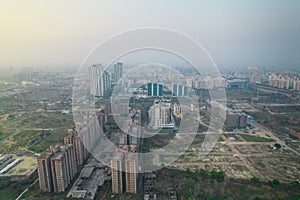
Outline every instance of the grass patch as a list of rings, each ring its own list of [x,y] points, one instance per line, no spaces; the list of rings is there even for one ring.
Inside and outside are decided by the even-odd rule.
[[[240,134],[240,138],[241,136],[245,141],[250,142],[275,142],[275,140],[268,138],[266,138],[255,136],[243,134]]]

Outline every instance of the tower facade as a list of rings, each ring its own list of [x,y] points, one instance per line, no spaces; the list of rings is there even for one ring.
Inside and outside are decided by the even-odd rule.
[[[39,182],[41,190],[44,192],[64,192],[65,190],[71,182],[75,175],[77,171],[77,167],[74,148],[73,144],[67,144],[63,145],[59,144],[57,145],[51,146],[47,152],[37,158]]]
[[[39,179],[39,183],[40,189],[44,192],[51,192],[53,189],[52,181],[51,168],[50,159],[52,155],[51,153],[44,153],[44,154],[38,157],[37,159],[38,173]]]
[[[114,80],[116,84],[121,77],[122,77],[123,73],[123,63],[118,62],[118,64],[117,62],[114,66]]]
[[[89,68],[89,72],[90,90],[90,94],[94,96],[103,96],[104,94],[104,90],[103,83],[101,77],[103,74],[103,66],[100,64],[96,64],[98,65],[93,65],[93,66]]]

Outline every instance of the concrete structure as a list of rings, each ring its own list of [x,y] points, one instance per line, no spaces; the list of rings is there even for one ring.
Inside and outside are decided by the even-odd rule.
[[[273,87],[281,89],[290,89],[298,91],[300,91],[300,79],[297,77],[291,77],[287,75],[283,75],[281,74],[277,75],[273,74],[269,76],[269,83],[268,83],[270,87]]]
[[[53,191],[52,176],[51,170],[50,159],[52,155],[52,153],[49,153],[47,152],[37,158],[38,172],[39,179],[39,183],[40,189],[44,192],[49,192]]]
[[[172,95],[175,96],[188,96],[188,87],[185,85],[174,83],[172,83]]]
[[[77,171],[77,166],[76,162],[75,149],[73,144],[67,144],[63,145],[58,143],[57,145],[51,146],[48,151],[37,158],[39,182],[41,190],[45,192],[64,192],[74,177]]]
[[[57,151],[56,149],[50,160],[51,164],[52,181],[53,187],[53,192],[64,192],[66,188],[67,188],[71,181],[74,177],[77,170],[77,167],[75,157],[75,153],[74,146],[71,144],[66,144],[68,145],[59,146],[59,150]]]
[[[111,162],[111,166],[112,184],[112,192],[115,193],[123,193],[124,191],[124,177],[123,173],[124,169],[123,166],[123,162],[124,154],[122,153],[117,153],[114,158]]]
[[[163,95],[163,85],[158,83],[148,83],[147,86],[148,86],[147,91],[148,91],[147,95],[150,97],[164,96]]]
[[[103,96],[105,93],[106,92],[111,89],[111,76],[109,72],[105,71],[104,70],[102,65],[100,64],[96,64],[98,65],[93,65],[93,66],[89,68],[89,72],[90,90],[90,94],[97,97]]]
[[[64,144],[73,144],[75,149],[75,154],[77,165],[82,165],[84,161],[85,159],[86,161],[87,155],[88,153],[81,140],[80,136],[79,136],[77,131],[72,129],[68,129],[68,134],[65,138],[64,136]]]
[[[254,74],[251,74],[250,81],[251,83],[260,84],[261,84],[262,78],[261,74],[256,73],[252,73]]]
[[[105,71],[104,71],[102,76],[102,80],[104,93],[111,89],[111,74],[109,72]]]
[[[85,199],[86,200],[91,200],[95,199],[95,196],[99,187],[103,186],[104,182],[109,179],[108,178],[107,172],[108,172],[107,168],[103,167],[95,166],[89,166],[87,165],[81,172],[78,178],[75,182],[73,186],[67,196],[68,197]]]
[[[227,128],[242,129],[246,128],[247,124],[247,115],[244,114],[240,112],[228,111],[226,113],[226,119],[224,123],[224,124]]]
[[[151,119],[151,124],[153,128],[153,129],[164,128],[170,128],[174,127],[174,123],[171,123],[171,105],[170,101],[164,100],[156,100],[158,101],[154,101],[154,105],[150,108],[149,113],[149,115]]]
[[[104,90],[102,82],[100,77],[102,76],[103,72],[103,66],[100,64],[96,65],[93,65],[93,66],[89,68],[89,73],[90,89],[90,93],[91,95],[99,97],[99,96],[103,96],[104,92]]]
[[[114,154],[114,158],[112,159],[111,164],[112,192],[115,193],[121,193],[125,192],[130,193],[136,193],[137,191],[137,181],[138,175],[137,171],[138,161],[136,151],[137,153],[137,145],[119,145],[119,151]]]
[[[137,191],[137,159],[135,154],[127,154],[125,158],[125,176],[126,188],[126,192],[131,193],[136,193]]]
[[[122,77],[123,73],[123,63],[117,62],[119,63],[114,64],[114,81],[116,84],[121,77]]]
[[[231,80],[227,80],[227,88],[234,89],[243,89],[248,88],[248,80],[244,79],[235,79]]]
[[[195,89],[211,89],[216,88],[225,87],[226,83],[226,79],[223,77],[218,76],[218,77],[207,76],[205,77],[204,78],[199,76],[200,77],[194,77],[192,80],[192,87]]]
[[[224,106],[224,105],[215,101],[211,101],[206,103],[206,110],[209,115],[212,115],[212,107],[214,108],[214,112],[215,112],[213,116],[217,117],[216,118],[225,119],[224,123],[225,127],[232,129],[242,129],[246,128],[248,116],[239,111],[236,111]]]

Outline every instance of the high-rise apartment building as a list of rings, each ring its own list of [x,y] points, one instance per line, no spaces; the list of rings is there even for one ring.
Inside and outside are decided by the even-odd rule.
[[[68,129],[68,134],[65,138],[64,136],[64,144],[73,144],[75,149],[75,156],[77,164],[78,165],[82,165],[84,161],[87,157],[87,151],[82,142],[80,136],[79,136],[77,131],[72,129]]]
[[[172,83],[172,95],[175,96],[188,96],[188,87],[185,85],[174,83]]]
[[[37,158],[37,162],[39,181],[39,185],[41,190],[45,192],[51,192],[53,189],[52,179],[51,168],[50,159],[52,155],[52,153],[47,153],[49,152],[43,154]]]
[[[93,65],[93,66],[89,68],[89,72],[90,90],[90,94],[94,96],[103,96],[104,92],[104,90],[102,82],[100,77],[102,76],[103,72],[103,66],[100,64],[96,65]]]
[[[125,192],[130,193],[136,193],[137,191],[137,176],[138,178],[137,168],[138,164],[137,163],[137,145],[122,145],[118,147],[120,147],[123,151],[115,153],[114,157],[111,162],[112,180],[112,192],[115,193],[121,193]]]
[[[125,164],[124,162],[125,168],[125,172],[126,188],[126,192],[131,193],[136,193],[137,191],[137,163],[136,154],[127,154],[125,158]]]
[[[124,154],[120,152],[121,153],[116,153],[115,157],[111,161],[111,166],[112,184],[112,192],[115,193],[123,193],[124,191],[124,179],[123,170],[124,172],[123,164]]]
[[[111,89],[111,75],[108,71],[104,71],[102,76],[103,88],[104,92],[105,92]]]
[[[45,192],[64,192],[65,190],[71,182],[75,175],[77,171],[77,165],[75,153],[75,148],[73,144],[67,144],[63,145],[61,144],[57,144],[50,147],[47,152],[43,154],[37,158],[39,182],[41,190]]]
[[[90,94],[97,97],[103,96],[105,93],[106,92],[111,89],[111,74],[103,69],[103,66],[100,64],[96,64],[98,65],[93,65],[93,66],[89,68],[89,72],[90,88]]]
[[[119,63],[114,64],[114,81],[116,84],[121,77],[122,77],[123,73],[123,63],[117,62]]]
[[[149,115],[151,119],[151,124],[153,129],[164,128],[174,128],[174,123],[171,123],[172,118],[171,113],[171,104],[169,101],[165,100],[159,100],[155,101],[153,106],[151,107],[149,111]]]
[[[250,78],[250,82],[253,83],[260,84],[262,79],[262,78],[261,74],[255,73],[253,73]]]

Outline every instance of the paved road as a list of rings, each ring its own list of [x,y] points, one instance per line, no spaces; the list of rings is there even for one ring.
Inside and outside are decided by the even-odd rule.
[[[29,189],[31,187],[36,183],[38,182],[38,179],[36,179],[33,183],[22,192],[16,199],[17,200],[19,200]]]

